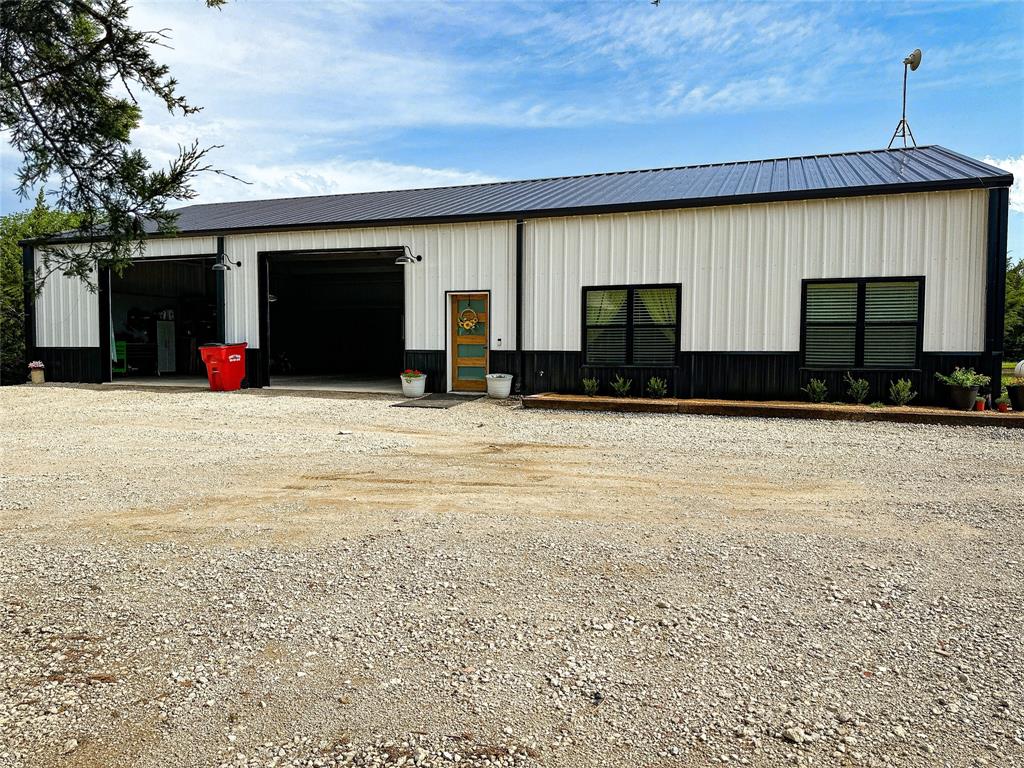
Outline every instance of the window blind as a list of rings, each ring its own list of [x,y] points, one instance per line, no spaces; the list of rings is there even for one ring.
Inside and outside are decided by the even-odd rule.
[[[626,287],[585,289],[584,321],[585,325],[585,363],[589,365],[626,365],[675,366],[679,342],[679,323],[678,310],[679,290],[677,286],[634,286]]]
[[[856,363],[856,347],[858,304],[858,287],[856,283],[811,283],[807,285],[805,313],[806,328],[805,335],[805,365],[812,367],[853,367]]]
[[[868,282],[865,288],[865,298],[864,365],[886,367],[912,367],[916,366],[919,307],[919,290],[917,282],[892,281],[888,282]]]
[[[610,365],[625,364],[627,360],[627,324],[628,294],[626,289],[614,289],[610,290],[591,290],[586,293],[586,335],[587,363],[599,365]]]
[[[920,335],[921,279],[853,280],[838,282],[809,282],[804,285],[804,366],[815,368],[853,368],[868,367],[904,369],[916,367]]]

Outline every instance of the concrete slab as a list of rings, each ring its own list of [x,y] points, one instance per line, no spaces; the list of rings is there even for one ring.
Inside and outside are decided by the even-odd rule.
[[[305,375],[271,376],[269,389],[306,390],[391,394],[401,394],[402,390],[400,378],[397,374],[393,376],[327,375]]]

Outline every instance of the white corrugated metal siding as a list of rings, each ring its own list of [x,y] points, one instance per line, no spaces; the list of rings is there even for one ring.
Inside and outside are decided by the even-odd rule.
[[[67,277],[57,272],[47,277],[35,301],[34,313],[35,323],[35,344],[41,347],[99,347],[99,310],[97,293],[90,291],[89,285],[78,278]],[[95,270],[89,278],[93,286],[96,282]],[[36,260],[37,265],[41,262],[41,253]]]
[[[258,278],[258,253],[265,252],[364,247],[384,247],[408,245],[424,261],[404,267],[405,281],[406,349],[443,349],[445,345],[445,291],[468,290],[491,290],[491,332],[494,349],[514,349],[515,282],[514,277],[515,243],[515,222],[496,222],[324,230],[228,236],[224,247],[230,259],[242,261],[242,267],[225,272],[226,333],[230,341],[246,341],[255,348],[259,345]]]
[[[216,253],[216,237],[171,237],[169,238],[156,238],[145,241],[144,258],[164,258],[181,256],[211,255]]]
[[[581,287],[629,283],[682,283],[681,349],[696,351],[799,351],[801,281],[806,278],[896,276],[926,276],[924,351],[976,352],[983,350],[987,190],[972,190],[686,209],[669,211],[528,220],[524,228],[524,348],[530,350],[580,350]]]
[[[975,352],[983,350],[987,190],[971,190],[687,209],[655,212],[527,220],[524,226],[524,346],[526,350],[580,350],[581,287],[597,284],[678,282],[683,285],[681,349],[699,351],[798,351],[802,278],[922,275],[926,277],[924,351]],[[445,290],[490,290],[493,349],[515,349],[515,222],[493,222],[303,231],[226,236],[225,245],[229,257],[244,264],[224,273],[228,338],[258,346],[258,252],[408,245],[425,260],[405,268],[406,349],[443,349],[445,345]],[[52,275],[36,303],[36,341],[39,346],[98,346],[98,299],[82,282]],[[215,237],[153,239],[146,244],[146,257],[211,254],[217,250]]]

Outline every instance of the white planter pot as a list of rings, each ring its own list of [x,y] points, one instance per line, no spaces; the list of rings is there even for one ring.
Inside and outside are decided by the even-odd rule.
[[[404,396],[412,398],[423,396],[425,392],[426,375],[423,375],[413,378],[400,377]]]
[[[31,382],[34,384],[41,384],[45,382],[44,370],[40,369],[31,369],[30,374]]]
[[[487,393],[488,397],[496,399],[507,399],[510,395],[513,376],[510,374],[497,373],[495,374],[487,374],[486,378],[487,384]]]

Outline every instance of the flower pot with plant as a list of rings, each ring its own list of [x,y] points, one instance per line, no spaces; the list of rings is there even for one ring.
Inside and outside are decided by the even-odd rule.
[[[45,366],[42,361],[37,360],[29,363],[28,367],[30,374],[30,379],[33,384],[40,384],[45,383],[45,376],[44,372]]]
[[[979,411],[985,411],[986,401],[984,397],[976,396],[974,410]]]
[[[1019,412],[1024,412],[1024,378],[1018,377],[1013,377],[1007,383],[1005,389],[1010,404],[1013,410]]]
[[[956,367],[952,374],[947,375],[937,372],[935,375],[937,380],[949,387],[951,407],[957,410],[971,410],[975,405],[978,394],[979,387],[990,383],[991,377],[978,373],[972,368],[964,368]]]
[[[1009,409],[1010,401],[1008,396],[1007,387],[1003,386],[1001,392],[1001,396],[994,401],[996,409],[1001,413],[1007,413]]]
[[[410,398],[424,396],[427,375],[416,369],[407,369],[401,373],[400,379],[402,383],[403,395]]]

